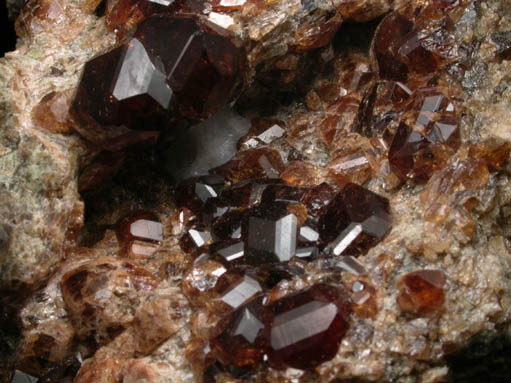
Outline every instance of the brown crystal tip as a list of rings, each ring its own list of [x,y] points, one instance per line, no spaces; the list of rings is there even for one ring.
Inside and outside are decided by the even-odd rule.
[[[398,284],[399,292],[397,301],[402,311],[419,316],[431,316],[440,312],[443,307],[445,299],[446,279],[445,274],[439,270],[419,270],[407,274],[403,276]]]
[[[124,126],[131,129],[150,130],[160,130],[169,119],[169,115],[179,116],[194,120],[200,120],[206,118],[230,102],[241,84],[245,57],[241,49],[235,46],[228,38],[203,30],[197,19],[191,16],[154,15],[141,22],[130,40],[109,52],[94,58],[86,63],[72,108],[75,116],[82,125],[97,124],[103,126]]]

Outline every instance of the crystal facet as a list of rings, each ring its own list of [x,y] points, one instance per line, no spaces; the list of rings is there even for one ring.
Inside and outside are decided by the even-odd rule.
[[[402,277],[398,285],[400,291],[397,300],[402,311],[420,316],[429,316],[434,315],[442,309],[445,300],[446,278],[444,273],[439,270],[420,270],[406,274]]]
[[[239,307],[233,312],[229,320],[223,324],[224,330],[217,336],[211,340],[212,348],[218,353],[221,360],[232,363],[238,366],[247,366],[252,365],[262,360],[266,348],[263,333],[264,326],[263,321],[263,306],[261,300],[257,299]]]
[[[321,284],[317,284],[307,289],[287,296],[270,304],[265,315],[265,334],[269,347],[268,355],[270,363],[280,367],[286,366],[301,369],[310,369],[334,357],[337,352],[341,341],[349,327],[348,320],[351,310],[349,300],[344,289]]]
[[[73,106],[75,115],[81,123],[86,125],[91,123],[105,126],[114,125],[123,125],[130,128],[157,130],[162,126],[153,126],[150,121],[162,123],[156,118],[162,116],[164,111],[169,108],[173,92],[166,82],[166,74],[161,61],[151,59],[150,55],[143,41],[133,38],[127,43],[103,55],[94,58],[86,64]]]
[[[357,255],[365,251],[383,238],[390,228],[389,207],[387,200],[355,184],[347,184],[342,190],[329,204],[326,208],[325,214],[321,216],[319,223],[320,237],[322,241],[329,244],[334,255]]]
[[[194,120],[198,120],[208,117],[227,104],[239,87],[244,60],[241,50],[235,46],[225,37],[202,30],[198,22],[193,17],[178,17],[159,15],[150,17],[139,24],[133,38],[126,43],[110,52],[95,58],[86,64],[73,107],[77,118],[83,124],[98,124],[103,126],[122,125],[132,129],[159,130],[164,124],[165,111]]]

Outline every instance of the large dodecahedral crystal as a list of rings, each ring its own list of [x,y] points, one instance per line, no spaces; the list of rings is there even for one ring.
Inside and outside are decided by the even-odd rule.
[[[256,299],[236,309],[228,320],[220,326],[225,328],[219,335],[211,340],[212,346],[219,355],[220,359],[226,362],[232,363],[238,366],[249,366],[261,361],[266,350],[264,337],[263,310],[262,299]]]
[[[184,17],[155,15],[140,23],[132,39],[110,52],[93,59],[86,64],[73,106],[75,115],[82,124],[98,124],[103,126],[120,125],[133,129],[159,130],[168,120],[167,113],[194,120],[199,120],[207,117],[217,111],[231,100],[241,81],[244,58],[242,51],[227,38],[202,29],[197,20],[192,17]]]
[[[301,369],[311,369],[324,362],[333,358],[337,352],[341,341],[349,327],[348,319],[351,311],[350,300],[344,289],[322,284],[318,284],[307,289],[287,296],[270,304],[267,308],[265,315],[265,334],[269,347],[268,357],[270,362],[279,368],[290,367]]]
[[[169,108],[173,92],[166,82],[166,74],[161,61],[153,61],[150,57],[144,43],[135,37],[126,44],[93,59],[86,64],[73,106],[76,118],[84,125],[97,124],[105,126],[118,125],[124,125],[130,128],[146,128],[150,130],[157,130],[163,121],[158,118]]]

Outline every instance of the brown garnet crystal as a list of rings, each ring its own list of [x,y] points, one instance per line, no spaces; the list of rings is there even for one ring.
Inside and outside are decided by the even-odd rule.
[[[357,255],[366,251],[384,237],[390,229],[390,221],[388,200],[356,184],[348,183],[342,190],[328,205],[319,220],[319,227],[320,237],[323,242],[328,243],[334,255]]]
[[[446,278],[444,273],[439,270],[419,270],[407,274],[403,276],[398,284],[399,292],[397,300],[402,311],[419,316],[429,316],[433,315],[441,310],[444,304],[445,298]]]
[[[91,60],[85,66],[83,74],[73,105],[75,115],[82,124],[121,125],[134,129],[159,130],[168,119],[165,112],[195,120],[206,118],[218,110],[229,102],[240,84],[244,58],[242,51],[227,38],[202,29],[195,17],[186,17],[155,15],[140,23],[132,39],[114,50]]]
[[[225,329],[217,336],[211,340],[211,345],[222,361],[231,363],[237,366],[246,366],[253,365],[257,362],[261,361],[265,351],[266,351],[264,333],[262,298],[258,298],[239,307],[219,326]]]
[[[291,367],[301,369],[311,369],[324,362],[333,358],[337,352],[341,341],[348,330],[349,325],[348,321],[351,310],[349,297],[343,288],[339,288],[324,284],[318,284],[306,289],[289,295],[268,305],[265,315],[265,334],[269,347],[268,355],[270,363],[280,368],[285,367]]]
[[[428,6],[424,8],[408,6],[401,10],[392,12],[384,18],[376,30],[372,45],[373,65],[382,79],[408,82],[410,75],[430,76],[437,72],[440,68],[458,58],[458,45],[454,36],[454,24],[448,13],[433,6]]]

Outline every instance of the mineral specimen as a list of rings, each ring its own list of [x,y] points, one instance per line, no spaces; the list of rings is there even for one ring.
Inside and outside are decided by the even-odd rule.
[[[18,22],[18,51],[0,60],[0,123],[0,217],[0,379],[8,382],[16,369],[45,381],[106,382],[318,382],[359,381],[436,383],[456,379],[455,356],[475,336],[487,344],[488,336],[509,333],[509,251],[511,199],[509,176],[509,23],[507,2],[431,0],[398,1],[200,0],[122,0],[116,1],[30,0]],[[76,90],[71,114],[67,109]]]

